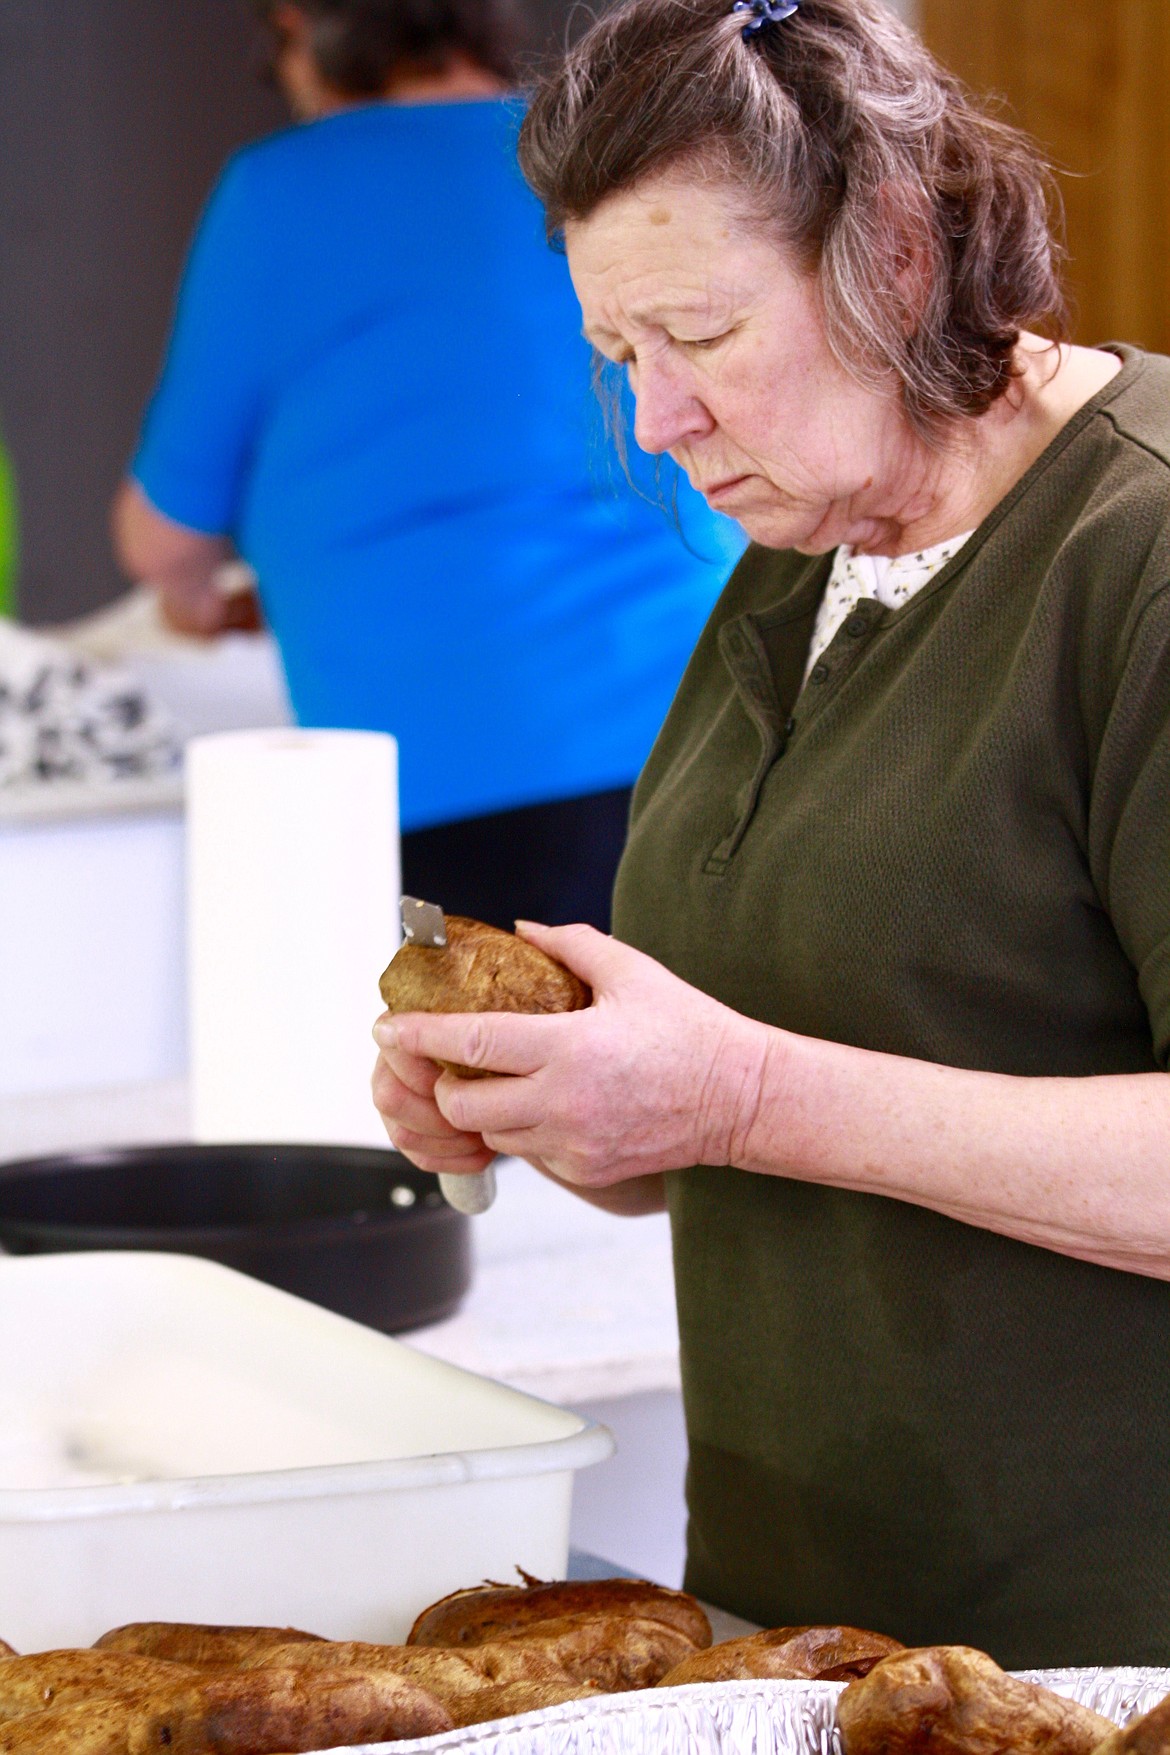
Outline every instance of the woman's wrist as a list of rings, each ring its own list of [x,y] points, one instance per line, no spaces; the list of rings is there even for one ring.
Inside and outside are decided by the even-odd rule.
[[[855,1172],[860,1161],[854,1122],[864,1108],[867,1083],[879,1075],[878,1057],[847,1046],[765,1025],[754,1025],[760,1036],[760,1069],[754,1111],[735,1140],[734,1168],[765,1174],[777,1174],[803,1180],[831,1182],[841,1180],[843,1156]]]
[[[705,1092],[698,1093],[701,1132],[694,1161],[740,1169],[759,1168],[751,1160],[760,1147],[760,1135],[768,1105],[776,1100],[782,1076],[774,1039],[784,1039],[785,1033],[728,1009],[725,1037],[721,1044],[713,1087],[719,1101],[707,1102]]]

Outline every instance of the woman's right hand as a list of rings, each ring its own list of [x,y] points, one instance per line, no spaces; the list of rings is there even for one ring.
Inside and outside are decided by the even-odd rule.
[[[397,1048],[381,1048],[372,1080],[372,1094],[393,1148],[404,1151],[417,1165],[432,1172],[475,1173],[484,1170],[496,1155],[485,1143],[481,1134],[460,1132],[443,1117],[434,1098],[434,1089],[442,1070],[435,1061],[413,1055]]]
[[[473,1174],[482,1172],[498,1155],[486,1146],[480,1134],[461,1132],[444,1119],[434,1099],[434,1089],[442,1070],[435,1062],[395,1049],[382,1049],[372,1079],[372,1093],[392,1147],[404,1151],[415,1164],[433,1173]],[[601,1190],[584,1189],[555,1175],[541,1160],[529,1157],[527,1161],[547,1179],[591,1205],[616,1215],[636,1217],[665,1210],[665,1186],[661,1175],[638,1178]]]
[[[544,1174],[610,1211],[646,1211],[662,1203],[664,1172],[695,1163],[731,1163],[756,1114],[762,1067],[772,1034],[682,981],[653,959],[584,925],[553,929],[520,922],[519,934],[567,966],[592,990],[593,1003],[583,1010],[545,1015],[513,1013],[408,1013],[380,1018],[373,1030],[385,1063],[375,1075],[374,1096],[395,1146],[424,1171],[464,1173],[485,1168],[493,1151],[524,1158]],[[473,1080],[435,1071],[434,1061],[478,1069]]]

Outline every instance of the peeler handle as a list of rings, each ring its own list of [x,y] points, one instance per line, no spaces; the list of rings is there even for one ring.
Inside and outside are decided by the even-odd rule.
[[[472,1216],[485,1212],[493,1203],[496,1197],[496,1179],[494,1166],[490,1165],[479,1174],[439,1174],[439,1185],[444,1198],[449,1205],[461,1213]]]

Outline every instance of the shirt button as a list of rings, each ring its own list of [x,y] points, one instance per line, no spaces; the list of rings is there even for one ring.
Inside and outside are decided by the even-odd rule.
[[[863,636],[868,631],[868,623],[865,617],[859,615],[849,616],[844,625],[846,633],[850,636],[856,638]]]
[[[810,674],[810,680],[814,683],[820,683],[827,679],[830,673],[829,668],[825,663],[818,662],[813,668]]]

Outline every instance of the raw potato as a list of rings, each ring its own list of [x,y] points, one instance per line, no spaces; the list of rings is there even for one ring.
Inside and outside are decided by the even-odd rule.
[[[172,1684],[181,1686],[199,1673],[192,1667],[142,1655],[86,1649],[64,1649],[11,1657],[0,1661],[0,1724],[55,1705],[88,1699],[115,1698],[148,1690],[156,1692]]]
[[[724,1642],[689,1657],[666,1675],[658,1685],[664,1687],[697,1683],[762,1678],[846,1681],[866,1675],[879,1661],[904,1648],[894,1639],[857,1629],[844,1627],[784,1627]]]
[[[1098,1745],[1095,1755],[1170,1755],[1170,1694],[1164,1700],[1143,1716],[1130,1722],[1124,1729],[1115,1730]]]
[[[290,1628],[227,1626],[161,1622],[130,1623],[108,1631],[95,1641],[94,1649],[139,1654],[197,1666],[235,1666],[252,1653],[302,1641],[324,1643],[318,1636]]]
[[[380,978],[380,990],[385,1005],[393,1014],[411,1011],[456,1013],[495,1012],[548,1014],[582,1009],[591,1003],[591,991],[572,973],[541,950],[512,934],[463,916],[446,916],[447,947],[440,948],[404,943]],[[463,1077],[492,1076],[456,1063],[441,1062],[446,1069]]]
[[[165,1710],[131,1732],[128,1755],[143,1755],[165,1743],[173,1755],[281,1755],[348,1745],[430,1735],[453,1727],[451,1717],[433,1695],[403,1677],[325,1670],[309,1674],[288,1670],[229,1674],[201,1684],[176,1703],[178,1710]],[[157,1734],[164,1726],[172,1731],[169,1738]]]
[[[331,1662],[372,1672],[387,1670],[414,1678],[447,1700],[485,1685],[532,1681],[591,1683],[608,1692],[651,1686],[696,1648],[688,1635],[663,1622],[635,1616],[576,1615],[538,1623],[507,1637],[457,1648],[415,1645],[395,1646],[349,1642],[293,1645],[245,1661],[250,1666],[321,1667]]]
[[[602,1691],[590,1684],[535,1682],[515,1682],[483,1688],[449,1707],[457,1727],[464,1727],[542,1710],[574,1700],[588,1698],[600,1698]]]
[[[77,1701],[0,1724],[0,1755],[128,1755],[131,1702],[125,1699],[98,1698],[88,1701]]]
[[[455,1592],[428,1607],[418,1616],[407,1637],[407,1643],[440,1646],[476,1644],[526,1630],[539,1622],[581,1613],[644,1617],[667,1623],[687,1635],[696,1647],[710,1646],[712,1634],[707,1616],[694,1596],[639,1580],[619,1579],[544,1582],[522,1573],[525,1582],[518,1586],[491,1585]]]
[[[542,1651],[569,1676],[578,1681],[592,1681],[605,1691],[614,1692],[651,1687],[695,1649],[694,1641],[676,1627],[647,1617],[579,1614],[539,1623],[495,1642],[460,1649],[460,1655],[473,1658],[477,1652],[515,1650],[527,1652]]]
[[[211,1676],[192,1686],[129,1698],[63,1706],[0,1727],[0,1755],[150,1755],[164,1747],[170,1755],[285,1755],[348,1744],[428,1735],[453,1728],[452,1718],[432,1695],[401,1677],[326,1671],[267,1671]]]
[[[1003,1672],[987,1654],[960,1645],[909,1649],[882,1660],[864,1679],[850,1683],[839,1698],[837,1712],[844,1755],[975,1755],[1089,1755],[1117,1729],[1108,1719],[1037,1685],[1019,1681]]]
[[[513,1647],[484,1646],[465,1653],[444,1649],[383,1645],[361,1642],[335,1642],[320,1648],[303,1644],[259,1654],[245,1661],[245,1668],[264,1669],[287,1666],[310,1672],[332,1666],[366,1674],[392,1674],[403,1676],[430,1690],[453,1711],[457,1702],[480,1693],[487,1686],[540,1682],[567,1685],[574,1680],[546,1655]]]

